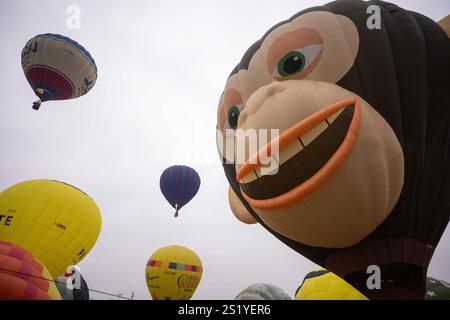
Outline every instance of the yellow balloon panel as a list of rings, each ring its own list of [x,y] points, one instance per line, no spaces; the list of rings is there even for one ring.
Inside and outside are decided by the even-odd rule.
[[[323,269],[308,273],[296,295],[295,299],[298,300],[368,300],[365,296],[344,280],[333,273]]]
[[[146,271],[146,280],[149,291],[154,300],[189,300],[194,293],[201,279],[202,273],[202,266],[200,258],[190,249],[180,246],[167,246],[160,249],[153,253],[147,262]]]
[[[51,180],[32,180],[19,183],[7,189],[0,193],[0,241],[7,241],[20,245],[43,263],[54,277],[63,273],[69,265],[75,265],[84,258],[94,245],[99,235],[101,227],[101,216],[98,207],[90,197],[78,189],[65,183]]]
[[[53,282],[49,281],[50,285],[48,291],[48,295],[54,300],[62,300],[62,298],[57,287],[55,282]],[[43,278],[46,279],[52,279],[52,276],[48,270],[44,267],[43,273]]]

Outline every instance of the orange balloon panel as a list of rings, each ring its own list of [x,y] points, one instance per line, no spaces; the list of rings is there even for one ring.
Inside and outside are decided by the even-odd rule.
[[[12,243],[0,241],[0,257],[3,256],[12,257],[18,259],[23,262],[27,264],[32,266],[35,269],[41,272],[44,268],[43,265],[28,252],[21,247]]]

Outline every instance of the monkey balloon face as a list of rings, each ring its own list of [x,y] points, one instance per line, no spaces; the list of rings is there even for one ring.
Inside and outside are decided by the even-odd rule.
[[[377,110],[378,106],[370,104],[341,81],[354,66],[360,44],[359,33],[354,23],[347,17],[324,11],[313,11],[300,15],[274,28],[248,50],[229,78],[218,106],[218,146],[230,184],[235,192],[251,207],[252,214],[270,229],[292,240],[315,247],[342,248],[356,244],[378,227],[389,215],[398,200],[403,186],[404,164],[403,152],[394,130]],[[279,136],[270,138],[266,144],[261,133],[254,135],[257,148],[253,149],[251,140],[243,149],[238,147],[238,132],[267,131],[279,129]],[[265,155],[270,156],[271,166],[275,163],[277,170],[266,170],[262,160]]]

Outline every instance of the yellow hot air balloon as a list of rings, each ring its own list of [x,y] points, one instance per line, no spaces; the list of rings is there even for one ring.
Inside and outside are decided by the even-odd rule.
[[[310,271],[305,277],[302,284],[297,290],[295,300],[368,300],[367,298],[352,286],[335,274],[324,269]]]
[[[154,300],[189,300],[194,293],[201,279],[202,273],[202,266],[201,261],[197,254],[191,250],[183,246],[171,245],[159,249],[151,255],[147,263],[146,270],[146,280],[149,291]]]
[[[99,235],[101,227],[101,216],[98,207],[90,197],[80,190],[70,185],[58,181],[48,180],[32,180],[19,183],[7,189],[0,193],[0,241],[10,242],[21,246],[45,265],[54,278],[65,272],[67,267],[76,264],[84,258],[94,245]]]

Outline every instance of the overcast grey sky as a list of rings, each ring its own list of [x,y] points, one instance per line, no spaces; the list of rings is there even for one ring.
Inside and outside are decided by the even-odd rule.
[[[193,299],[233,299],[245,286],[258,282],[272,283],[284,289],[291,297],[306,273],[315,265],[283,244],[259,225],[248,226],[241,223],[232,215],[227,203],[227,182],[216,151],[215,132],[217,103],[229,74],[247,48],[273,25],[307,7],[324,4],[326,0],[288,0],[152,1],[45,1],[1,0],[0,5],[1,68],[0,77],[0,190],[23,180],[46,178],[61,180],[79,187],[94,199],[102,212],[103,227],[95,247],[79,265],[90,287],[97,290],[128,295],[134,290],[137,299],[150,299],[144,278],[145,264],[150,254],[161,246],[177,244],[191,248],[201,257],[204,269],[202,280]],[[31,102],[36,99],[23,74],[20,62],[21,51],[27,40],[38,34],[47,32],[63,34],[79,42],[88,49],[96,61],[99,72],[98,82],[90,93],[76,100],[45,103],[39,112],[31,110]],[[162,171],[171,164],[185,164],[194,167],[203,180],[197,197],[183,209],[178,219],[173,218],[173,210],[159,191],[159,178]],[[429,270],[429,275],[449,281],[450,277],[450,233],[448,228],[436,251]],[[438,20],[450,12],[450,1],[392,0],[396,4]],[[77,5],[81,10],[81,29],[69,30],[66,25],[68,5]],[[99,294],[91,294],[96,299],[109,299]]]

